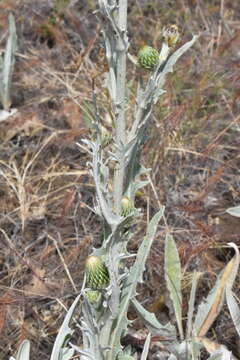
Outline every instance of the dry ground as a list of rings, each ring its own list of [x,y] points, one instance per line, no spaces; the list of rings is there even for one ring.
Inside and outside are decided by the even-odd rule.
[[[75,1],[66,8],[64,1],[42,0],[1,0],[0,5],[0,48],[4,48],[7,35],[7,18],[10,11],[15,15],[18,37],[18,50],[12,89],[13,106],[18,108],[18,114],[0,124],[1,151],[0,160],[0,334],[0,359],[4,360],[14,353],[20,342],[26,337],[32,341],[32,358],[41,360],[48,358],[53,342],[65,313],[63,306],[69,306],[82,286],[84,259],[100,241],[101,224],[91,210],[94,205],[94,186],[87,167],[88,156],[75,143],[88,136],[92,117],[92,88],[93,78],[102,116],[106,123],[110,106],[107,91],[103,86],[106,68],[100,29],[92,12],[96,1]],[[156,211],[160,202],[166,204],[166,218],[179,247],[182,264],[185,268],[184,291],[186,299],[189,294],[189,276],[194,268],[203,273],[198,291],[200,300],[213,285],[216,276],[233,254],[223,246],[231,240],[240,246],[240,220],[227,215],[225,209],[240,203],[240,8],[238,1],[222,0],[181,0],[160,2],[160,0],[137,0],[129,3],[129,36],[131,43],[130,51],[135,55],[142,42],[159,47],[161,42],[160,29],[168,23],[177,23],[181,32],[180,44],[190,39],[192,34],[200,34],[199,41],[180,61],[170,76],[165,87],[167,91],[155,108],[151,130],[143,152],[143,162],[152,169],[152,183],[138,197],[136,206],[142,209],[144,215],[137,225],[131,248],[136,248],[144,233],[147,217]],[[150,255],[146,275],[147,285],[139,289],[140,295],[147,300],[146,305],[160,318],[170,316],[163,277],[163,242],[165,229],[162,225]],[[212,340],[223,343],[240,358],[240,344],[226,309],[219,317],[209,335]],[[130,105],[127,112],[130,122],[138,72],[130,62],[128,68],[128,88]],[[239,276],[234,290],[239,297]]]

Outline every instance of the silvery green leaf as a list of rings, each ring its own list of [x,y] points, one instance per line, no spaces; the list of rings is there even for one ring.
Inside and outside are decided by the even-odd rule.
[[[62,351],[62,360],[68,360],[72,359],[73,356],[75,352],[76,351],[72,348],[63,348]]]
[[[178,359],[181,360],[192,360],[191,347],[189,342],[185,341],[182,342],[176,345],[177,355],[178,353]]]
[[[119,225],[121,221],[121,217],[117,215],[113,212],[109,203],[109,198],[108,194],[109,192],[107,188],[108,180],[108,172],[107,168],[104,164],[102,158],[102,153],[100,144],[96,141],[95,143],[91,143],[92,151],[92,172],[95,183],[98,203],[101,210],[102,215],[108,224],[113,228]]]
[[[118,315],[114,324],[114,328],[111,329],[110,345],[110,349],[107,356],[107,359],[115,359],[117,352],[121,347],[120,341],[123,331],[126,327],[128,323],[126,316],[129,305],[131,298],[135,296],[136,288],[138,282],[141,278],[143,272],[145,268],[145,263],[153,241],[157,228],[159,222],[162,216],[164,211],[164,207],[162,207],[159,212],[154,215],[147,228],[147,233],[142,242],[139,248],[135,262],[131,269],[121,294],[121,300]]]
[[[195,270],[193,276],[192,281],[192,285],[189,302],[188,305],[187,325],[187,339],[189,339],[191,337],[192,333],[193,319],[194,307],[196,292],[197,284],[200,273],[197,273]]]
[[[15,108],[13,108],[9,110],[0,110],[0,122],[3,121],[4,121],[8,118],[12,116],[17,113],[18,110]]]
[[[4,64],[3,57],[1,53],[0,55],[0,74],[1,72],[2,73],[3,68]],[[1,77],[1,73],[0,75],[0,77]]]
[[[226,285],[231,288],[233,285],[239,270],[240,260],[240,255],[238,247],[235,243],[230,242],[230,243],[227,244],[232,247],[235,251],[235,255],[234,256],[229,263],[232,263],[233,265]]]
[[[169,355],[168,360],[178,360],[176,356],[174,354],[170,354],[170,357]]]
[[[203,348],[202,344],[195,342],[192,340],[190,340],[190,344],[191,352],[192,355],[191,360],[200,360],[200,354],[202,346]]]
[[[164,94],[165,92],[166,94],[166,91],[159,87],[158,87],[155,92],[154,95],[153,103],[156,104],[158,101],[160,96]]]
[[[136,101],[138,106],[140,105],[143,99],[144,95],[144,86],[143,79],[140,77],[138,84],[137,90],[137,94]]]
[[[193,329],[194,335],[198,335],[201,328],[207,318],[212,307],[215,301],[217,292],[218,291],[221,277],[222,272],[218,277],[215,285],[211,291],[210,292],[206,299],[204,299],[198,307],[198,309],[193,326]],[[222,305],[223,303],[223,298],[221,304]]]
[[[240,205],[238,206],[232,207],[227,209],[226,212],[233,216],[238,217],[240,217]]]
[[[240,307],[239,307],[232,291],[230,287],[228,286],[226,286],[226,299],[227,303],[231,316],[232,319],[237,332],[240,337]]]
[[[80,354],[81,354],[81,360],[94,360],[97,358],[88,351],[85,351],[80,348],[81,347],[74,345],[76,344],[71,344],[71,346],[75,351],[76,352]]]
[[[218,350],[214,351],[208,359],[209,360],[237,360],[232,354],[225,346],[221,345]]]
[[[166,340],[172,341],[176,341],[176,330],[174,326],[172,324],[168,323],[164,325],[159,322],[156,317],[154,313],[151,313],[144,308],[134,297],[131,301],[134,306],[137,313],[137,314],[151,333],[153,335],[159,335],[166,338]]]
[[[25,340],[20,344],[16,358],[10,357],[10,360],[29,360],[30,358],[30,344],[29,340]]]
[[[136,182],[134,185],[135,194],[139,189],[140,189],[144,187],[149,184],[149,181],[138,181],[140,182]]]
[[[135,177],[138,177],[142,175],[145,175],[150,173],[152,169],[151,168],[147,168],[142,165],[143,164],[138,163],[137,165],[136,163],[135,170]]]
[[[122,149],[122,153],[123,153],[126,160],[127,162],[135,145],[137,139],[136,138],[135,136],[134,138],[129,141]]]
[[[192,340],[193,339],[188,339],[180,343],[170,344],[168,347],[169,351],[170,351],[175,355],[176,355],[178,360],[199,360],[200,358],[200,351],[202,347],[202,344],[197,343]]]
[[[181,271],[181,267],[180,260],[177,248],[175,242],[173,238],[170,234],[167,233],[165,243],[165,277],[168,289],[170,293],[170,296],[172,300],[176,318],[179,332],[181,339],[183,339],[182,314],[182,303],[181,282],[182,276]]]
[[[4,60],[2,65],[1,63],[2,71],[0,85],[0,92],[1,100],[4,110],[8,110],[9,109],[11,105],[10,92],[13,72],[15,60],[15,54],[14,54],[17,48],[17,39],[15,23],[14,18],[12,14],[10,14],[9,17],[9,34],[4,55]]]
[[[100,304],[100,309],[95,309],[85,298],[82,307],[82,317],[81,324],[82,332],[84,340],[84,349],[90,354],[91,358],[96,358],[99,360],[103,360],[104,358],[103,349],[100,342],[101,322],[97,320],[99,318],[100,314],[104,312],[104,310]],[[107,319],[110,315],[110,311],[107,309],[105,320],[102,316],[101,318],[104,324],[107,322]]]
[[[55,340],[50,360],[67,360],[71,358],[71,355],[67,358],[66,356],[66,351],[64,355],[63,350],[63,348],[62,347],[67,338],[70,338],[73,332],[73,331],[70,327],[70,322],[71,320],[76,307],[77,306],[81,296],[81,294],[79,294],[74,301],[67,313],[61,326],[57,336]],[[69,354],[70,355],[70,351],[67,355]]]
[[[173,53],[167,60],[164,65],[159,74],[157,74],[157,85],[161,90],[165,82],[165,78],[168,73],[173,71],[173,67],[180,57],[193,45],[198,38],[198,36],[193,36],[192,40],[186,43],[174,52]],[[158,99],[157,98],[158,94],[157,94],[154,99],[155,104]]]
[[[123,350],[118,353],[117,360],[134,360],[134,359],[131,355],[133,352],[132,346],[131,345],[127,345]]]
[[[215,353],[210,356],[207,360],[223,360],[222,357],[222,352],[219,352],[219,351]]]
[[[125,187],[124,191],[126,192],[131,186],[132,188],[132,184],[142,171],[141,164],[140,166],[139,160],[141,153],[141,148],[145,138],[146,125],[144,122],[136,131],[137,131],[136,136],[133,140],[133,146],[127,160],[125,165],[126,167],[126,174],[129,176],[126,176],[125,183]],[[133,192],[131,188],[130,193],[132,193]]]
[[[150,344],[151,338],[151,333],[149,332],[145,341],[143,351],[141,357],[141,359],[139,360],[147,360],[148,355],[149,351]]]
[[[84,144],[88,145],[92,150],[94,146],[94,143],[91,141],[87,139],[82,139],[81,142],[86,143]],[[77,145],[82,145],[78,143],[77,143]]]

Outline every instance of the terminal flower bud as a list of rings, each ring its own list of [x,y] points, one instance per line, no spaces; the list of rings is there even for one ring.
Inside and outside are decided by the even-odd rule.
[[[159,54],[157,50],[152,47],[146,45],[141,48],[138,53],[138,65],[139,65],[143,68],[149,70],[153,70],[156,66],[158,62],[159,58]]]
[[[93,255],[92,255],[87,258],[86,263],[85,269],[86,273],[86,287],[91,289],[92,290],[100,290],[106,288],[109,284],[109,273],[107,268],[101,258]]]

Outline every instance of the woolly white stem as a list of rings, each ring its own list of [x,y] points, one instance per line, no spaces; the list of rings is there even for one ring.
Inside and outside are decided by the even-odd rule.
[[[126,71],[126,67],[127,45],[128,44],[127,37],[127,0],[120,0],[118,10],[118,26],[120,33],[117,38],[117,71],[116,75],[117,91],[117,97],[115,106],[116,124],[116,143],[118,148],[119,154],[119,162],[116,167],[115,171],[114,182],[114,203],[115,211],[120,215],[121,207],[121,201],[123,193],[123,186],[125,167],[125,161],[123,152],[120,150],[123,144],[125,144],[126,131],[125,118],[125,91]]]

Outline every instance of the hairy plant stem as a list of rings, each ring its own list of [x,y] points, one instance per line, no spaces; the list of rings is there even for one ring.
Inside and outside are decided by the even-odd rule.
[[[117,72],[116,76],[117,90],[117,98],[115,106],[116,132],[116,143],[118,148],[119,156],[119,161],[116,167],[114,177],[114,207],[117,214],[120,214],[121,210],[121,201],[123,194],[123,187],[125,167],[125,158],[123,152],[120,151],[121,147],[125,144],[125,134],[126,130],[125,119],[125,93],[126,71],[126,60],[128,43],[127,38],[127,6],[128,0],[120,0],[118,10],[118,24],[120,35],[117,35]]]

